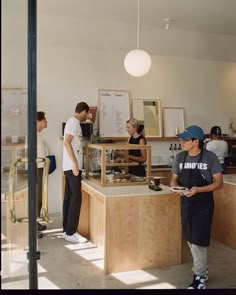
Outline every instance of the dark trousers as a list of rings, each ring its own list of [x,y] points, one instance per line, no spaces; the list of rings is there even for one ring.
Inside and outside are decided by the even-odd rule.
[[[43,168],[37,168],[37,177],[36,190],[37,206],[37,217],[40,217],[40,214],[42,206],[42,186],[43,172]]]
[[[63,231],[68,235],[73,235],[77,230],[79,219],[81,206],[82,202],[81,183],[81,175],[82,171],[80,171],[78,176],[73,175],[72,169],[67,171],[64,171],[65,179],[65,191],[63,205]]]

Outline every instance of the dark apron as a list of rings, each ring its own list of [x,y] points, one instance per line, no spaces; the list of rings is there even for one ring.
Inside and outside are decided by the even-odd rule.
[[[214,206],[213,192],[205,192],[199,193],[191,197],[181,196],[181,220],[182,224],[183,238],[189,242],[201,246],[209,246],[210,242],[210,237],[212,220],[213,216]],[[194,186],[200,187],[205,186],[209,184],[202,176],[196,165],[196,169],[184,169],[184,166],[187,155],[186,152],[183,163],[183,168],[179,176],[178,181],[179,185],[186,187],[190,189]],[[202,150],[198,164],[202,157]]]
[[[130,174],[138,176],[146,176],[146,171],[145,167],[143,163],[138,163],[138,165],[136,166],[129,166],[128,170]],[[145,137],[142,136],[140,136],[136,138],[131,137],[129,140],[129,144],[139,144],[140,140]],[[142,156],[140,148],[136,150],[129,150],[129,155],[136,156],[136,157],[140,157]]]

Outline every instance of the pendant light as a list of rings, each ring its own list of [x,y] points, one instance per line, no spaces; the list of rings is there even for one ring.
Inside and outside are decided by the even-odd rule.
[[[125,57],[124,62],[124,66],[127,72],[131,75],[135,77],[139,77],[143,76],[149,72],[151,65],[151,59],[149,55],[146,51],[139,49],[139,0],[137,0],[138,4],[137,26],[137,49],[136,49],[129,51]]]

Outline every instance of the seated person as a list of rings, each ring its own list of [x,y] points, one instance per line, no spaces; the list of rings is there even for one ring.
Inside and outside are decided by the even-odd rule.
[[[137,166],[130,166],[128,172],[131,174],[138,176],[146,176],[146,172],[145,167],[143,164],[145,163],[147,159],[147,155],[146,150],[140,149],[136,149],[138,150],[129,150],[128,160],[135,161],[133,162],[137,162],[140,164]],[[139,125],[137,120],[133,118],[130,118],[126,123],[126,129],[130,136],[127,143],[129,144],[133,144],[146,145],[146,141],[143,135],[140,135],[137,130]]]
[[[210,135],[211,139],[206,145],[206,149],[211,151],[215,153],[219,160],[224,170],[223,173],[225,170],[225,159],[228,155],[228,146],[227,142],[222,139],[221,134],[221,128],[218,126],[214,126],[211,128]]]

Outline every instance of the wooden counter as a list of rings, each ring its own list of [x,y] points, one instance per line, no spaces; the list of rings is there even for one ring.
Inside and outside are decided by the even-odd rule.
[[[104,259],[104,270],[105,274],[112,273],[180,264],[181,262],[181,247],[182,241],[181,234],[180,211],[180,197],[170,192],[167,186],[162,185],[162,191],[158,192],[149,189],[148,185],[113,187],[102,187],[88,180],[82,180],[82,187],[83,197],[79,227],[80,233],[88,238],[101,249]]]
[[[236,174],[231,175],[223,175],[224,181],[224,185],[223,189],[218,191],[214,192],[214,197],[215,207],[213,219],[212,230],[212,238],[236,250]]]

